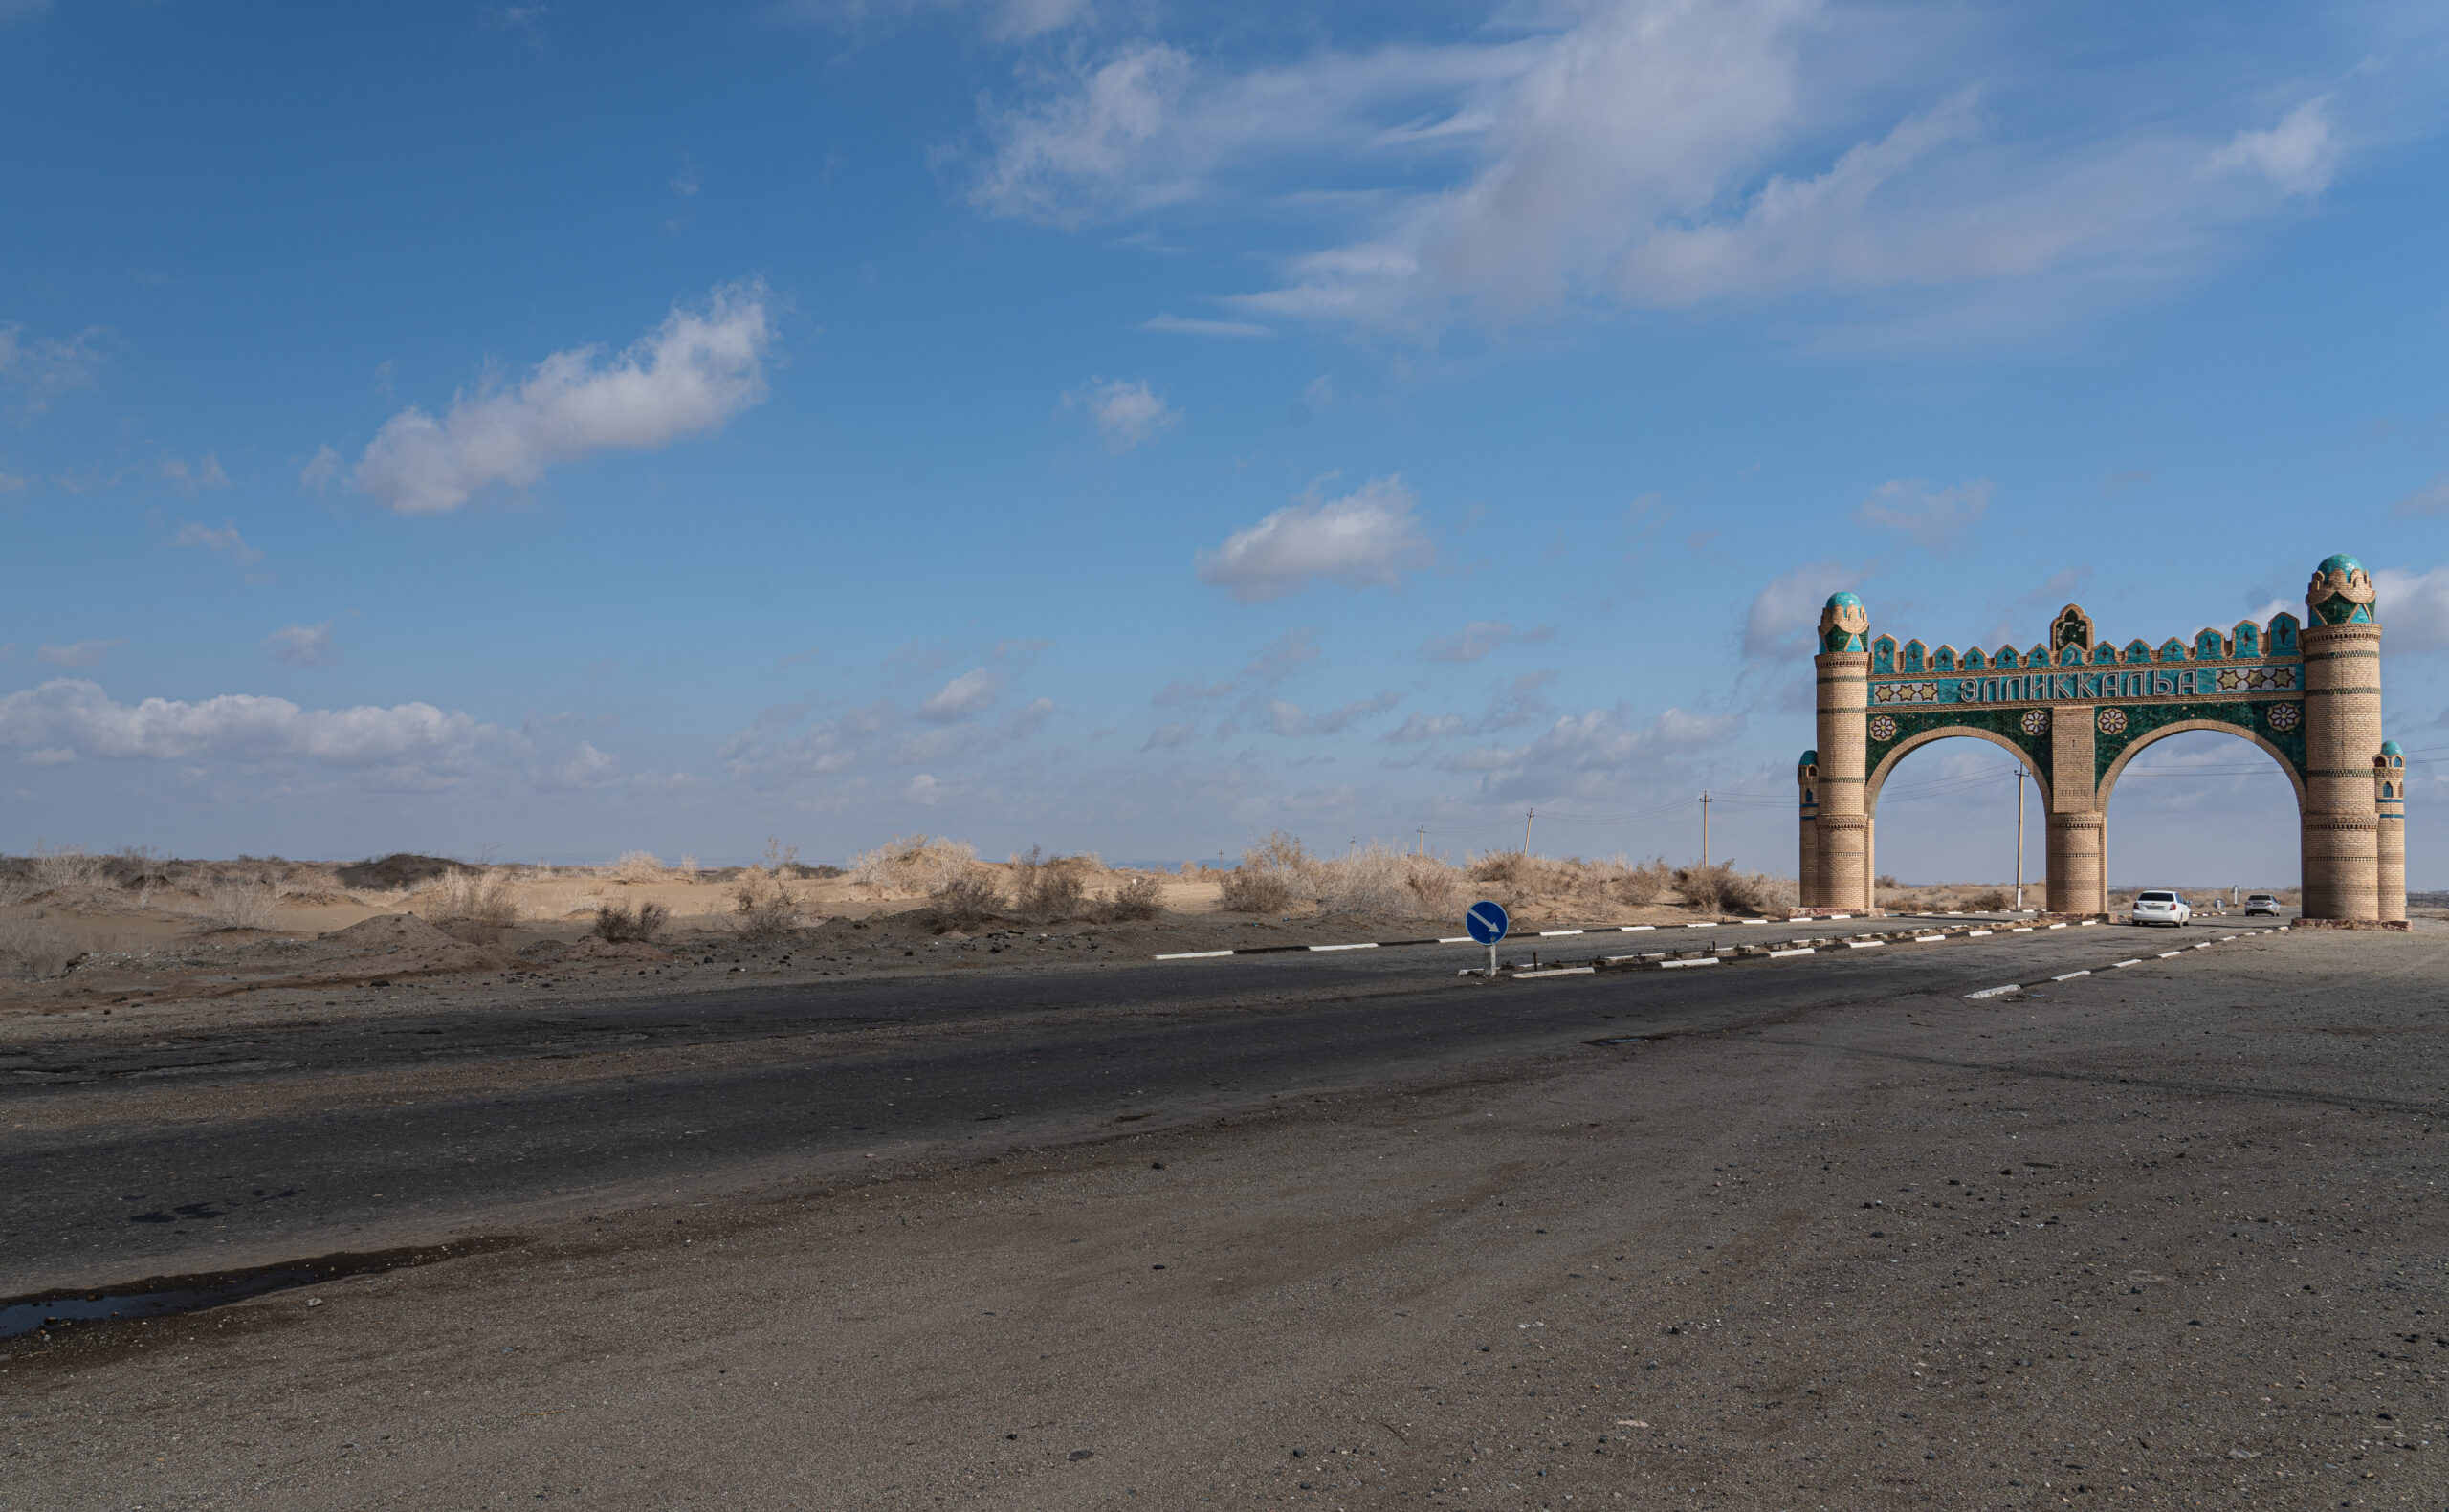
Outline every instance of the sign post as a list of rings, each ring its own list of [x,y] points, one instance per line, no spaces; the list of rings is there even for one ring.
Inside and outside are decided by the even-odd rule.
[[[1467,912],[1466,927],[1470,938],[1489,947],[1488,975],[1492,980],[1497,969],[1496,946],[1508,933],[1510,923],[1506,910],[1494,901],[1483,900],[1474,904]]]

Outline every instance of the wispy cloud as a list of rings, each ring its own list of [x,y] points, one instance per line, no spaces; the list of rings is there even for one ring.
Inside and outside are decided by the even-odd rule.
[[[1299,626],[1288,630],[1263,649],[1246,668],[1244,675],[1257,682],[1272,686],[1279,683],[1299,668],[1318,659],[1324,654],[1314,627]]]
[[[2377,617],[2383,628],[2383,648],[2393,653],[2433,650],[2449,645],[2449,565],[2423,572],[2384,568],[2373,572]]]
[[[1433,638],[1422,646],[1421,653],[1425,659],[1439,663],[1465,664],[1476,662],[1491,652],[1517,640],[1535,643],[1550,640],[1554,633],[1552,626],[1540,625],[1524,633],[1506,622],[1474,621],[1452,635]]]
[[[1002,683],[985,668],[982,667],[950,680],[920,705],[917,715],[920,719],[933,722],[947,722],[965,718],[991,706],[1001,694]]]
[[[101,358],[101,347],[108,333],[99,327],[90,327],[70,338],[25,338],[22,325],[0,323],[0,384],[20,394],[18,408],[29,414],[45,412],[55,396],[73,389],[92,387]]]
[[[513,388],[487,384],[457,396],[440,420],[414,406],[386,421],[356,466],[352,478],[358,488],[403,514],[421,515],[455,511],[489,485],[529,487],[540,481],[547,468],[607,449],[656,449],[687,435],[710,431],[766,396],[762,358],[773,337],[771,296],[760,283],[718,287],[701,311],[674,309],[655,331],[608,360],[599,347],[580,347],[550,355]]]
[[[1233,339],[1268,338],[1275,334],[1269,327],[1247,320],[1185,318],[1167,313],[1161,313],[1141,322],[1139,328],[1148,332]]]
[[[90,639],[63,645],[42,644],[36,654],[43,662],[65,668],[83,668],[100,665],[111,651],[127,643],[124,637],[106,639]]]
[[[234,523],[225,521],[224,527],[213,529],[195,522],[186,523],[172,538],[171,545],[177,549],[199,549],[220,556],[241,570],[249,582],[259,584],[274,581],[271,576],[255,570],[264,559],[264,552],[246,544]]]
[[[2393,514],[2402,517],[2436,515],[2449,513],[2449,472],[2444,472],[2431,479],[2399,498],[2393,507]]]
[[[277,660],[298,667],[317,667],[330,665],[338,660],[331,634],[332,621],[327,621],[316,625],[290,625],[276,631],[264,642],[265,649]]]
[[[1404,572],[1427,568],[1436,557],[1415,513],[1416,498],[1398,475],[1370,480],[1349,495],[1329,500],[1313,488],[1297,503],[1272,513],[1254,525],[1232,535],[1217,549],[1200,554],[1196,569],[1201,580],[1228,588],[1244,602],[1261,602],[1291,594],[1321,581],[1354,588],[1396,586]]]
[[[1978,479],[1934,491],[1921,478],[1899,478],[1878,485],[1856,513],[1856,519],[1867,525],[1898,531],[1933,555],[1947,555],[1963,534],[1985,515],[1996,488],[1988,479]]]
[[[159,463],[160,474],[183,494],[191,497],[200,491],[225,489],[234,486],[214,454],[209,452],[193,463],[175,457],[163,457]]]
[[[2109,301],[2205,263],[2222,239],[2321,193],[2335,177],[2346,144],[2328,94],[2273,105],[2209,68],[2143,101],[2109,78],[2066,77],[2044,113],[2031,91],[1983,92],[2034,51],[2015,15],[1828,6],[1806,0],[1606,0],[1529,7],[1491,4],[1483,41],[1314,51],[1288,61],[1235,68],[1229,55],[1140,36],[1023,72],[1018,98],[985,107],[988,148],[975,167],[970,200],[982,211],[1069,227],[1223,202],[1301,204],[1345,233],[1287,258],[1281,282],[1232,299],[1247,315],[1427,331],[1458,317],[1494,325],[1586,303],[1655,310],[1791,298],[2047,286],[2063,300]]]
[[[1783,660],[1809,653],[1811,637],[1829,594],[1853,586],[1862,570],[1833,559],[1806,563],[1772,578],[1754,596],[1746,612],[1742,642],[1745,656],[1756,660]]]

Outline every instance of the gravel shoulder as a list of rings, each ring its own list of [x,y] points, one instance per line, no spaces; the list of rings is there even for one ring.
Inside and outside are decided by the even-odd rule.
[[[1250,1094],[1061,1145],[999,1129],[971,1154],[890,1147],[719,1193],[683,1182],[591,1212],[532,1215],[502,1248],[169,1319],[0,1342],[0,1508],[465,1506],[564,1502],[595,1508],[1391,1506],[2062,1506],[2093,1495],[2176,1505],[2433,1505],[2449,1486],[2449,1303],[2439,1190],[2449,930],[2274,936],[1978,1002],[1951,991],[1773,1011],[1635,1040]]]

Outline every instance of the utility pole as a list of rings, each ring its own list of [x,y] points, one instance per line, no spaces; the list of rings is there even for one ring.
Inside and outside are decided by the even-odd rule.
[[[1526,857],[1530,854],[1531,841],[1532,821],[1535,818],[1535,807],[1526,809],[1525,839],[1523,848],[1523,853]]]
[[[2015,909],[2019,911],[2023,909],[2024,811],[2024,781],[2027,775],[2019,765],[2016,771],[2018,785],[2017,820],[2015,858]]]
[[[1708,790],[1703,790],[1699,799],[1701,809],[1701,866],[1704,870],[1709,866],[1710,839],[1709,828],[1709,807],[1712,800]]]
[[[1418,827],[1418,853],[1424,858],[1425,850],[1425,825]]]

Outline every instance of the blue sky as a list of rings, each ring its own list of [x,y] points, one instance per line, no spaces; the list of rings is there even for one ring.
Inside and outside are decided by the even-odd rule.
[[[2437,7],[1600,3],[1212,6],[1102,0],[850,0],[694,6],[203,6],[188,0],[0,0],[0,93],[19,144],[0,175],[0,504],[20,567],[0,624],[0,841],[344,857],[402,848],[589,861],[637,846],[717,862],[783,841],[834,859],[908,829],[1131,858],[1211,857],[1282,826],[1329,850],[1375,835],[1460,851],[1516,843],[1529,806],[1539,850],[1690,856],[1698,789],[1716,791],[1715,851],[1792,869],[1791,766],[1809,740],[1807,624],[1828,590],[1854,587],[1883,630],[1960,644],[2031,643],[2069,599],[2118,639],[2177,636],[2298,603],[2313,562],[2343,549],[2380,574],[2392,734],[2449,755],[2447,17]],[[2111,808],[2116,880],[2292,881],[2296,826],[2283,778],[2243,744],[2195,734],[2160,745]],[[1913,756],[1882,807],[1880,866],[1912,878],[2005,875],[2015,790],[1997,752],[1953,741]],[[2414,881],[2449,887],[2442,783],[2425,765],[2410,802]]]

